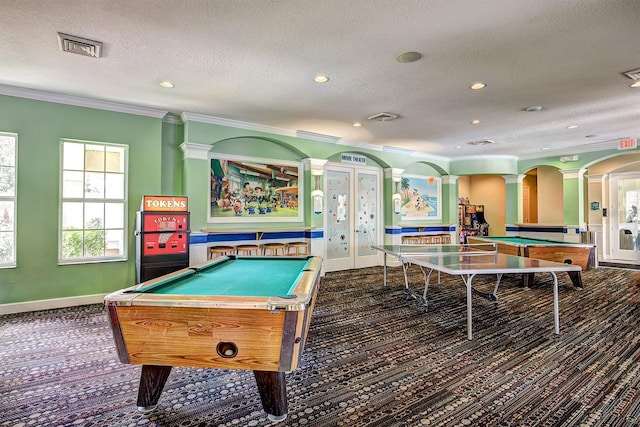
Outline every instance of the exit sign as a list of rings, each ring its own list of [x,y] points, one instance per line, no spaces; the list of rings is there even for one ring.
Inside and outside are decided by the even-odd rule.
[[[618,143],[618,150],[633,149],[637,148],[637,140],[634,138],[628,138],[624,139],[620,139]]]

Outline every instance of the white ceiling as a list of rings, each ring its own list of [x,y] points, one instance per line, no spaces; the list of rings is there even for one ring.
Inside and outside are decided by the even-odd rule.
[[[514,155],[526,158],[574,154],[602,147],[616,148],[619,138],[640,138],[640,88],[629,88],[633,81],[622,73],[640,68],[640,0],[0,0],[0,85],[43,91],[159,109],[178,114],[188,112],[296,131],[300,130],[340,137],[342,141],[394,147],[451,158],[484,155]],[[103,56],[98,59],[61,52],[56,34],[60,32],[103,42]],[[409,51],[421,52],[423,58],[414,63],[398,63],[397,55]],[[380,112],[399,114],[398,120],[384,122],[371,121],[366,118]],[[312,80],[318,73],[328,75],[331,81],[320,85]],[[484,90],[472,91],[468,87],[477,80],[488,84]],[[496,143],[477,147],[466,143],[486,138]],[[172,90],[158,86],[163,79],[176,83]],[[544,110],[533,113],[522,110],[539,104]],[[359,129],[352,126],[355,121],[364,124]],[[482,121],[477,125],[469,124],[474,118]]]

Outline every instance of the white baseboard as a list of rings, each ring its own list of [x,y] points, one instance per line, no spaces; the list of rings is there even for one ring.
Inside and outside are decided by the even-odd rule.
[[[0,304],[0,315],[43,310],[91,304],[102,303],[106,294],[97,294],[91,295],[82,296],[31,301],[25,302],[4,304]]]

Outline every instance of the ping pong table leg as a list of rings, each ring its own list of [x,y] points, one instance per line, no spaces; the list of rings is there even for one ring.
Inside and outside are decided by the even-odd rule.
[[[401,259],[401,262],[403,270],[405,283],[405,290],[409,290],[408,280],[407,271],[408,267],[408,263]]]
[[[553,277],[554,281],[554,286],[553,290],[554,298],[554,332],[557,336],[560,334],[559,319],[559,302],[558,283],[557,276],[555,272],[550,272]]]
[[[428,308],[428,302],[427,297],[428,289],[430,282],[430,278],[432,274],[434,271],[434,269],[430,269],[429,273],[427,274],[422,266],[420,266],[422,272],[425,280],[425,287],[423,292],[422,301],[419,301],[419,303],[423,312],[427,312]],[[439,270],[438,272],[438,276],[440,274]]]
[[[470,274],[465,281],[467,288],[467,319],[468,339],[471,340],[473,339],[472,320],[472,280],[475,274]]]
[[[383,264],[384,280],[383,278],[384,287],[388,286],[387,285],[387,256],[386,251],[383,256]]]

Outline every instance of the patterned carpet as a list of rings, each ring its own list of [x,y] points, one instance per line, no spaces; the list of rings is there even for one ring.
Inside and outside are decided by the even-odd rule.
[[[474,299],[474,341],[466,340],[465,289],[459,279],[442,275],[442,284],[430,287],[429,311],[425,314],[403,296],[400,268],[391,269],[389,287],[382,288],[382,267],[328,273],[323,280],[300,370],[287,374],[289,417],[277,426],[636,426],[640,424],[640,271],[602,268],[583,273],[585,290],[574,290],[566,274],[560,277],[561,336],[553,335],[552,295],[550,278],[539,276],[531,289],[520,288],[517,276],[505,277],[498,293],[499,306],[480,298]],[[264,416],[252,372],[180,368],[173,369],[155,412],[145,416],[135,409],[140,367],[119,363],[103,306],[93,305],[0,317],[0,426],[135,426],[218,427],[274,425]],[[412,287],[419,288],[422,277],[417,269],[411,276]],[[491,289],[491,277],[477,281],[480,287]]]

